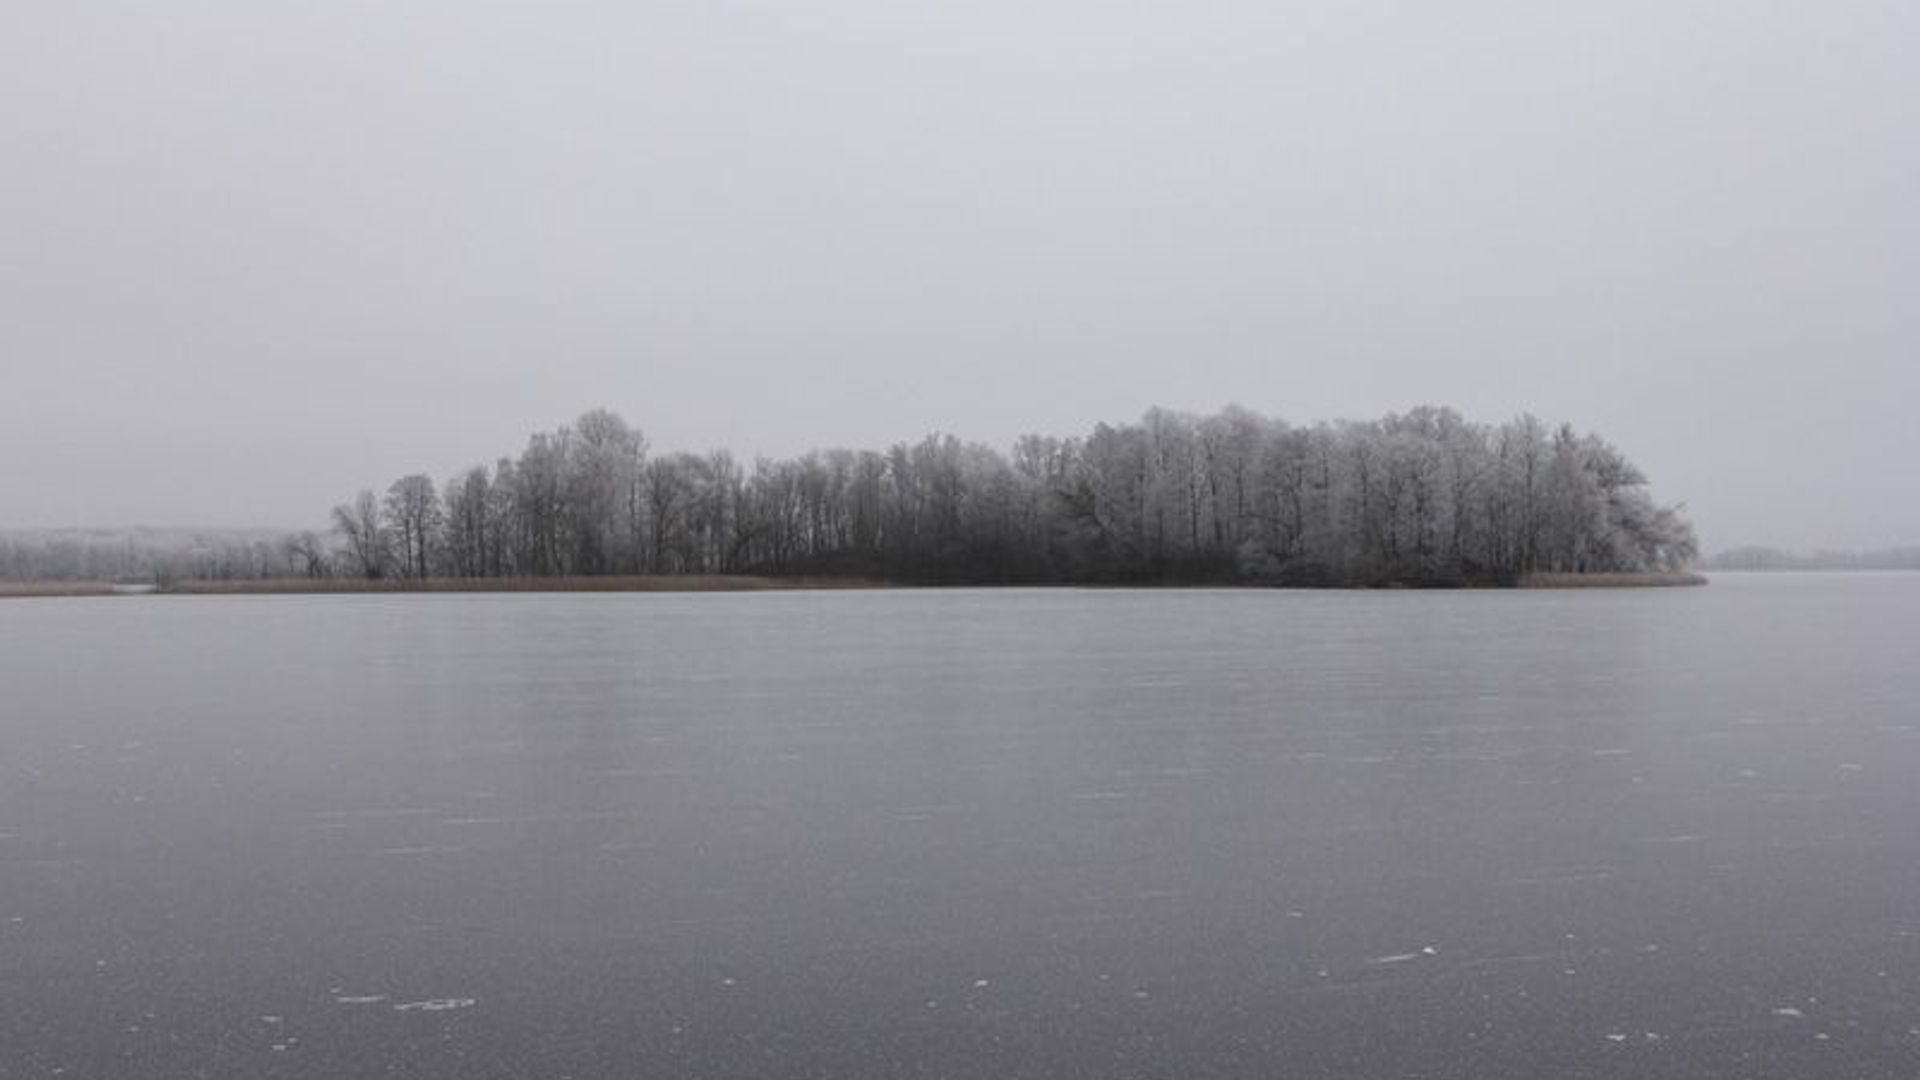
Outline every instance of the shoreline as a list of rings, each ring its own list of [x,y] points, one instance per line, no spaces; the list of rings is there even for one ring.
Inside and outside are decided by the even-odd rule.
[[[1709,577],[1693,571],[1642,571],[1636,572],[1552,573],[1544,572],[1525,575],[1514,586],[1520,589],[1635,588],[1681,587],[1702,586],[1709,584]]]
[[[162,596],[531,593],[658,593],[859,590],[917,587],[934,588],[957,587],[1215,588],[1274,589],[1271,585],[1210,582],[1163,582],[1119,583],[1083,582],[927,584],[903,583],[860,577],[735,575],[616,575],[600,577],[373,579],[262,579],[175,582],[163,586],[81,582],[0,582],[0,598],[71,598],[133,595]],[[1466,585],[1453,587],[1482,591],[1556,589],[1678,587],[1707,585],[1709,578],[1690,571],[1540,573],[1524,576],[1512,585]],[[1373,591],[1383,588],[1420,589],[1417,585],[1387,583],[1326,586],[1312,591],[1342,590]]]
[[[284,579],[176,582],[152,591],[158,595],[314,595],[337,594],[649,592],[731,592],[885,588],[889,584],[871,579],[806,576],[779,577],[759,575],[688,575],[621,575],[495,578],[361,579]]]

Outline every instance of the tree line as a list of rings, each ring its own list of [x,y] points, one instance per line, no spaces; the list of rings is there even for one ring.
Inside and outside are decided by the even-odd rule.
[[[1702,568],[1713,570],[1744,571],[1879,570],[1920,570],[1920,547],[1910,546],[1859,551],[1825,550],[1798,552],[1763,546],[1745,546],[1716,553],[1702,561]]]
[[[234,580],[324,576],[335,572],[331,539],[317,533],[290,533],[267,529],[69,528],[0,532],[0,581],[73,582],[167,582],[185,580]]]
[[[1375,420],[1298,426],[1233,406],[1210,417],[1153,409],[1136,423],[1098,425],[1083,437],[1024,436],[1007,453],[940,434],[880,451],[835,449],[744,464],[726,452],[653,454],[644,435],[613,412],[598,408],[555,430],[533,434],[521,452],[438,482],[424,474],[408,475],[333,508],[333,543],[292,537],[285,559],[306,574],[408,579],[634,574],[849,574],[907,582],[1247,582],[1308,585],[1508,583],[1530,572],[1638,571],[1681,567],[1698,555],[1693,531],[1678,509],[1653,502],[1642,473],[1604,439],[1526,416],[1495,425],[1468,422],[1449,408],[1423,407]]]

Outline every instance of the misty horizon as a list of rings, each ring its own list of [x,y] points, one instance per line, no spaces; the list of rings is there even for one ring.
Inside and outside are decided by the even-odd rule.
[[[231,522],[190,520],[154,521],[63,521],[47,523],[0,523],[0,535],[71,533],[144,533],[284,536],[310,532],[329,533],[336,531],[325,512],[310,515],[309,520],[297,523],[239,519]],[[1895,552],[1915,545],[1897,538],[1889,542],[1859,545],[1791,545],[1762,540],[1726,544],[1706,536],[1701,542],[1701,554],[1708,557],[1748,549],[1764,549],[1780,555],[1813,558],[1829,555],[1866,555]],[[671,447],[654,445],[645,425],[636,425],[636,431],[648,439],[649,453],[680,454],[726,454],[747,465],[763,460],[793,460],[839,450],[880,450],[886,447],[855,447],[833,443],[808,446],[796,452],[740,454],[733,446]],[[527,437],[523,429],[520,442],[510,449],[437,468],[398,467],[387,470],[390,475],[421,473],[446,482],[476,464],[489,465],[515,457]],[[969,438],[962,432],[942,428],[922,433],[917,438],[895,440],[885,446],[905,446],[929,438],[952,436],[969,445],[985,445],[1001,453],[1009,453],[1021,438],[1050,436],[1057,433],[1024,432],[1001,446]],[[1692,518],[1687,498],[1669,499],[1668,487],[1652,476],[1648,487],[1663,502],[1671,501]],[[1367,422],[1354,417],[1293,419],[1306,426],[1340,426]],[[1128,419],[1096,419],[1089,426],[1114,422],[1126,423],[1161,409],[1156,405]],[[1392,417],[1434,406],[1424,405],[1387,414]],[[1238,403],[1229,403],[1216,413],[1245,409]],[[539,431],[565,427],[573,416]],[[1183,416],[1197,418],[1201,413],[1177,412]],[[383,487],[371,480],[361,486]],[[1524,411],[1519,416],[1534,415]]]
[[[309,532],[329,533],[335,530],[323,511],[300,523],[239,518],[229,521],[190,520],[124,521],[65,521],[30,523],[0,522],[0,534],[127,532],[288,535]],[[1793,545],[1775,542],[1767,537],[1724,543],[1703,534],[1701,552],[1704,557],[1748,549],[1763,549],[1787,556],[1814,558],[1826,555],[1866,555],[1899,551],[1920,544],[1920,537],[1896,538],[1881,542],[1854,545],[1834,544]],[[655,446],[648,435],[650,452],[708,454],[725,453],[748,465],[760,460],[791,460],[838,450],[878,450],[886,447],[854,447],[839,443],[814,444],[794,452],[740,454],[734,446],[682,447]],[[523,429],[520,443],[511,449],[438,468],[395,467],[387,470],[390,475],[422,473],[444,482],[477,463],[491,464],[514,457],[527,436]],[[1025,432],[1001,445],[970,438],[963,431],[941,428],[885,444],[889,446],[908,445],[930,437],[952,436],[970,445],[985,445],[1004,454],[1021,438],[1058,434]],[[1650,478],[1650,489],[1663,502],[1671,501],[1692,518],[1690,502],[1683,493],[1670,492],[1657,476]],[[1354,417],[1320,418],[1292,418],[1301,424],[1338,426],[1366,422]],[[1155,405],[1126,419],[1097,418],[1089,424],[1126,423],[1161,408]],[[577,413],[539,430],[564,427]],[[1421,405],[1387,414],[1399,415],[1432,405]],[[1235,401],[1222,407],[1227,411],[1245,408]],[[636,430],[646,435],[646,425],[636,425]],[[1205,414],[1180,411],[1180,415],[1197,416]],[[370,480],[362,486],[383,487]],[[1534,415],[1524,409],[1519,416]]]
[[[1906,417],[1918,331],[1906,287],[1920,267],[1911,193],[1920,179],[1920,77],[1906,55],[1920,10],[1891,2],[1824,8],[1625,4],[1581,12],[1477,2],[1464,8],[1226,5],[1179,13],[1072,2],[945,9],[853,0],[827,11],[585,4],[558,14],[490,3],[276,9],[215,0],[186,9],[16,4],[0,42],[0,228],[14,257],[0,264],[0,528],[174,523],[311,528],[316,508],[398,467],[444,474],[599,403],[621,410],[665,448],[790,457],[824,445],[885,446],[941,431],[997,446],[1162,407],[1199,414],[1233,401],[1270,416],[1363,418],[1441,401],[1473,417],[1560,416],[1630,447],[1663,501],[1684,501],[1707,547],[1874,548],[1920,540],[1920,435]]]

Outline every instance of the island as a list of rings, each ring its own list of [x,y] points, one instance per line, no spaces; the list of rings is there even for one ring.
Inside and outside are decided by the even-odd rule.
[[[414,472],[334,506],[329,529],[190,545],[89,543],[74,537],[0,540],[0,594],[152,584],[161,592],[736,589],[894,585],[1236,585],[1314,587],[1477,587],[1696,584],[1697,539],[1681,511],[1653,500],[1644,475],[1606,439],[1525,415],[1497,424],[1471,422],[1449,408],[1425,406],[1374,420],[1295,424],[1234,406],[1204,417],[1155,408],[1134,423],[1100,424],[1081,436],[1022,436],[1008,452],[940,433],[882,450],[832,449],[744,463],[727,451],[654,453],[643,433],[610,409],[594,409],[558,429],[534,433],[519,452],[443,480]]]

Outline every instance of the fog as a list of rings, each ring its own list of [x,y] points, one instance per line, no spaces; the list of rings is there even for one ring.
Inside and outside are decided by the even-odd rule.
[[[342,497],[413,469],[446,476],[596,405],[620,410],[659,448],[790,455],[818,445],[880,447],[938,430],[1003,446],[1025,431],[1065,435],[1158,406],[1210,412],[1229,402],[1303,422],[1443,403],[1485,422],[1527,411],[1605,433],[1647,472],[1661,501],[1685,501],[1707,550],[1739,544],[1878,546],[1920,539],[1913,283],[1920,275],[1914,7],[1905,4],[1467,5],[1095,4],[575,4],[565,10],[490,3],[264,5],[219,1],[162,5],[9,3],[0,24],[0,527],[138,523],[318,527]]]

